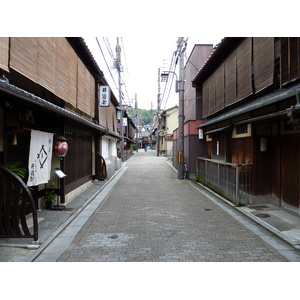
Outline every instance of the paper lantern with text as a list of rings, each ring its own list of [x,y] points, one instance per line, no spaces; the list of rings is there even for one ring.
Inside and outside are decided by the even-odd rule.
[[[61,158],[65,157],[68,151],[68,145],[66,141],[58,140],[57,140],[54,145],[54,151],[57,156]]]

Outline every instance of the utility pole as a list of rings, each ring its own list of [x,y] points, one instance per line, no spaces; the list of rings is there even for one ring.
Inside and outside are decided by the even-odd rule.
[[[157,105],[157,119],[158,123],[157,130],[157,156],[159,156],[160,146],[160,135],[159,137],[161,123],[160,108],[161,100],[160,95],[161,97],[160,90],[160,67],[158,70],[158,88]]]
[[[121,143],[121,161],[123,162],[125,161],[124,156],[124,140],[123,121],[123,109],[122,100],[121,81],[121,47],[119,44],[119,38],[117,37],[116,56],[116,66],[118,73],[119,94],[119,100],[121,112],[120,115],[120,125]]]
[[[184,71],[184,52],[186,48],[186,41],[183,37],[179,37],[177,43],[177,50],[179,57],[179,114],[178,119],[179,117],[178,138],[178,179],[183,181],[184,177]]]
[[[138,108],[137,99],[137,95],[135,92],[135,104],[136,120],[136,152],[138,152],[140,140],[139,139],[139,134],[140,136],[139,130],[140,132],[139,127],[139,117]]]

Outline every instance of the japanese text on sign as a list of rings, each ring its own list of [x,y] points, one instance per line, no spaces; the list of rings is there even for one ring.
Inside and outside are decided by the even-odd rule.
[[[110,87],[108,86],[100,86],[100,90],[99,105],[102,107],[109,107],[110,105]]]

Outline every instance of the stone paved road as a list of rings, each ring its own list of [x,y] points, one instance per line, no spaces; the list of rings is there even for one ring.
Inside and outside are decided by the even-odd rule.
[[[126,164],[126,171],[106,198],[93,214],[58,260],[62,262],[105,262],[169,262],[173,261],[196,262],[230,262],[287,261],[285,257],[255,234],[245,227],[217,205],[201,194],[186,181],[178,181],[177,175],[163,157],[157,157],[155,151],[138,152],[135,158]]]

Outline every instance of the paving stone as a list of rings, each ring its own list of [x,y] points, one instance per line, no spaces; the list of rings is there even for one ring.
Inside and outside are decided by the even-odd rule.
[[[283,256],[259,237],[249,230],[214,203],[201,194],[186,181],[179,181],[176,174],[163,157],[157,157],[155,151],[140,152],[129,164],[124,174],[78,233],[67,249],[63,252],[58,261],[78,261],[139,262],[203,261],[287,261]]]

